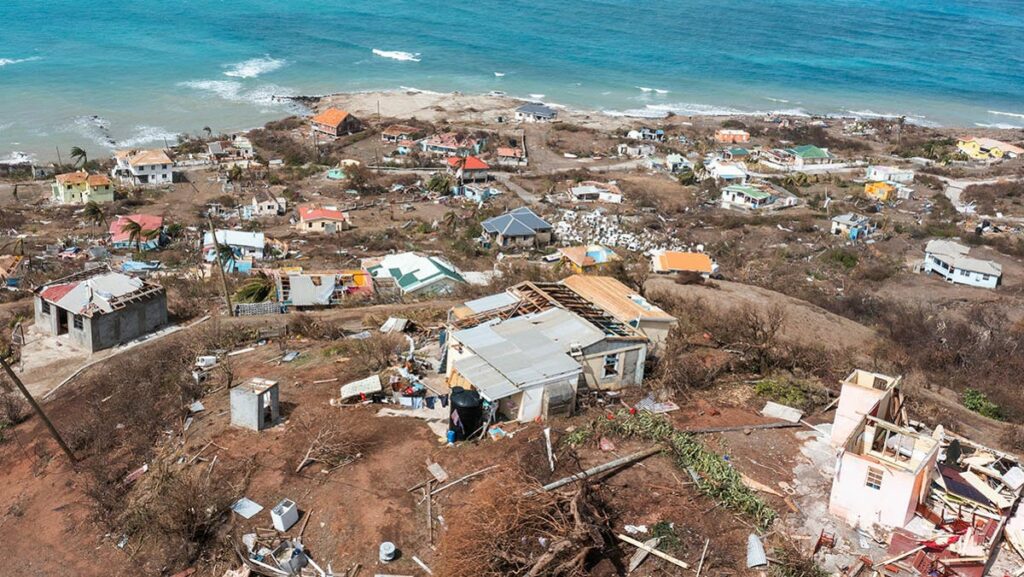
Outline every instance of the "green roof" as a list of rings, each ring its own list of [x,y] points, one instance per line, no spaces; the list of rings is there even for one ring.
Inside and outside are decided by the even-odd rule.
[[[760,200],[769,198],[773,195],[769,193],[754,187],[743,185],[731,185],[725,188],[726,190],[742,194],[756,200]]]
[[[825,150],[817,146],[807,144],[809,145],[799,145],[788,150],[795,155],[805,159],[824,159],[831,158],[831,155]]]

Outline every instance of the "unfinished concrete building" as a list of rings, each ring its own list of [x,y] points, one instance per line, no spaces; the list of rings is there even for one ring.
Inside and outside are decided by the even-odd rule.
[[[35,325],[50,335],[67,338],[71,345],[93,352],[122,344],[143,336],[167,324],[166,293],[162,287],[150,282],[104,268],[81,272],[40,286],[34,290]]]
[[[273,426],[277,423],[280,417],[279,398],[279,387],[276,381],[255,377],[231,389],[230,395],[231,419],[232,425],[256,431],[260,431]]]

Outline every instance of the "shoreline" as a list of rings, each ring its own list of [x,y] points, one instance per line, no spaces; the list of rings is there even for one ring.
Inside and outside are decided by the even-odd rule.
[[[314,113],[319,106],[338,106],[364,118],[376,118],[379,109],[381,118],[416,118],[428,121],[481,122],[492,123],[501,112],[511,115],[516,107],[525,102],[542,102],[559,110],[561,120],[597,130],[611,130],[648,123],[656,123],[675,120],[702,124],[769,117],[807,121],[869,121],[879,119],[898,119],[897,115],[875,113],[869,110],[847,113],[815,113],[801,109],[763,110],[745,111],[733,107],[696,104],[691,106],[705,108],[706,112],[689,114],[673,111],[669,105],[662,105],[657,109],[637,109],[613,110],[605,108],[567,105],[547,100],[540,94],[522,96],[496,91],[472,93],[458,91],[442,92],[402,86],[391,89],[344,91],[322,94],[272,95],[274,101],[292,103],[308,114]],[[1019,139],[1024,127],[1011,126],[962,126],[915,121],[922,117],[904,116],[907,124],[948,134],[968,133],[1006,138],[1009,132]],[[50,152],[36,154],[15,149],[0,151],[0,165],[27,161],[44,164],[58,161],[52,147],[75,147],[77,139],[60,138],[48,143]],[[222,134],[245,132],[263,127],[266,122],[245,128],[225,129]],[[167,137],[144,142],[132,142],[132,146],[142,147],[163,144]],[[191,128],[178,131],[167,129],[166,133],[198,133],[201,122]],[[101,146],[104,152],[113,151],[116,140],[104,133],[110,143]],[[295,115],[282,110],[280,115],[269,121]]]

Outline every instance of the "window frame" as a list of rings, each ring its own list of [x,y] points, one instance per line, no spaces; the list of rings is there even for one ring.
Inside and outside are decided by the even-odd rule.
[[[620,365],[621,362],[620,357],[620,353],[613,353],[609,354],[605,354],[603,358],[602,371],[602,378],[610,378],[620,376],[621,372]],[[608,362],[611,358],[614,362]],[[611,371],[609,371],[609,367],[611,367]]]
[[[865,479],[865,486],[871,489],[879,491],[881,490],[883,479],[884,481],[884,470],[878,467],[868,466],[868,467]]]

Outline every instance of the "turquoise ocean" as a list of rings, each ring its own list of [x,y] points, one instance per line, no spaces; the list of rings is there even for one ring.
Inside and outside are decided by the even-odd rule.
[[[77,144],[98,157],[117,147],[162,143],[181,132],[226,131],[253,127],[293,111],[295,106],[272,97],[352,91],[415,89],[477,93],[493,91],[611,114],[642,116],[779,112],[869,116],[903,115],[920,124],[972,127],[1024,128],[1024,2],[1020,0],[662,0],[437,1],[349,0],[1,0],[0,5],[0,159],[19,152],[45,160]]]

